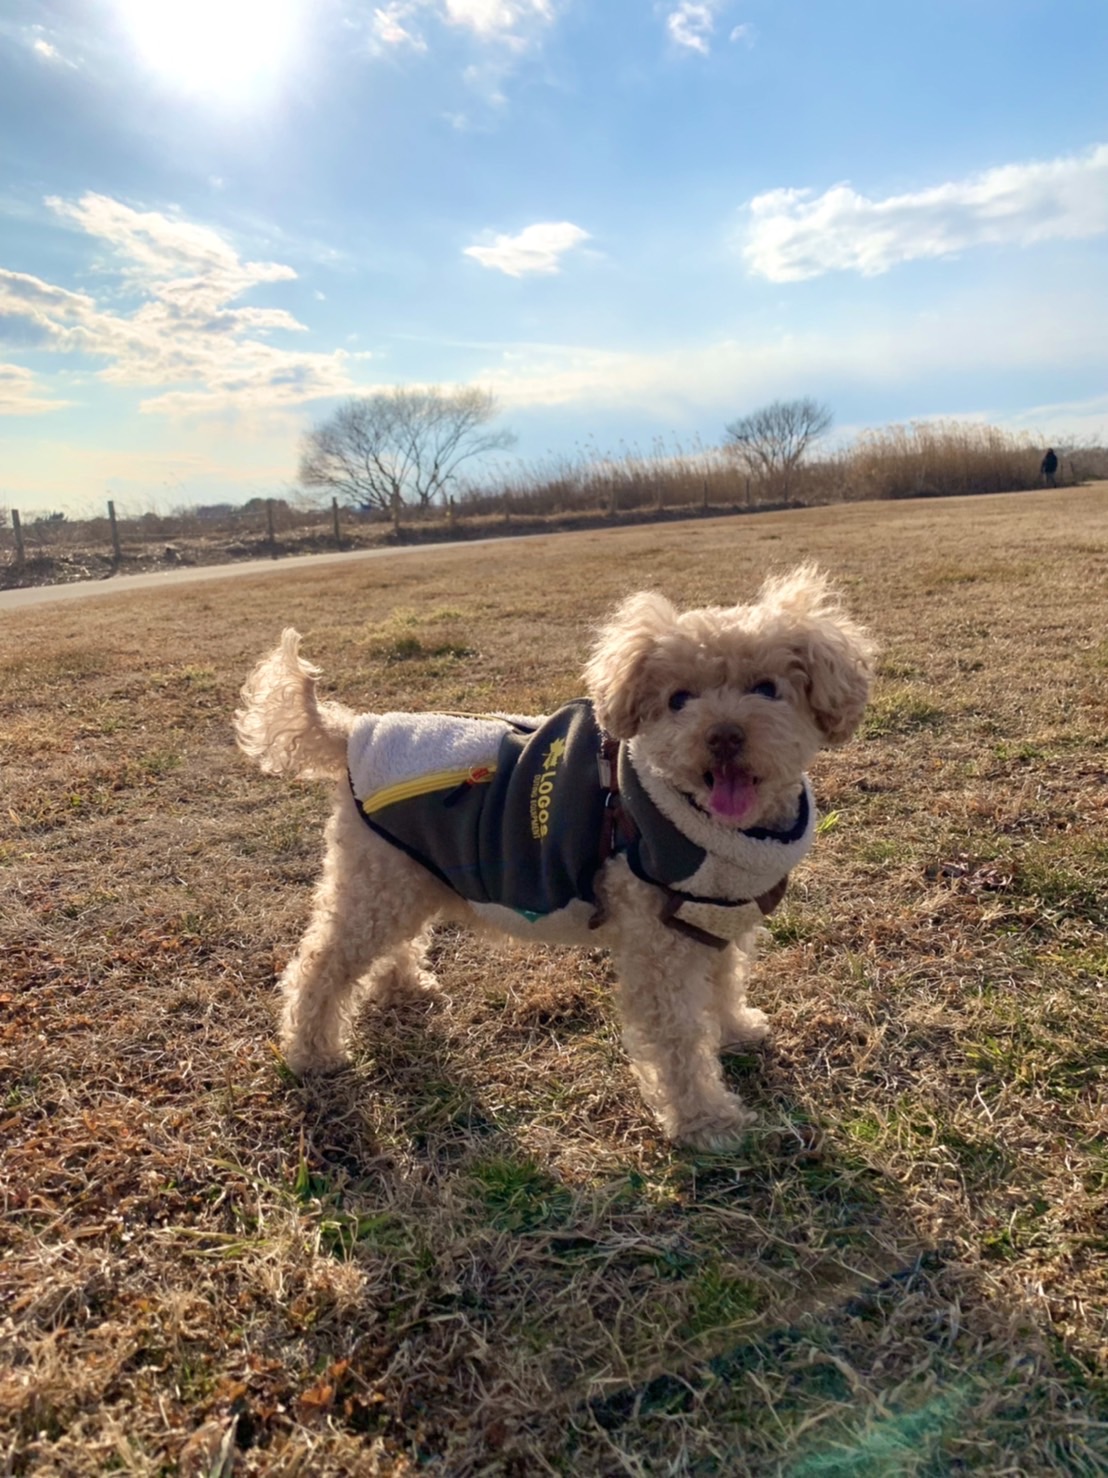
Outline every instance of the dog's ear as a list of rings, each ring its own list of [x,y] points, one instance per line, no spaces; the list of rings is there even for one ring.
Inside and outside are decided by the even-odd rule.
[[[805,671],[808,704],[828,746],[843,745],[856,730],[862,718],[872,684],[877,646],[869,633],[842,610],[838,593],[832,588],[825,574],[812,564],[801,565],[786,575],[767,579],[759,599],[773,615],[785,616],[791,628],[790,645]]]
[[[873,645],[861,630],[850,623],[843,625],[828,621],[812,622],[800,643],[800,654],[807,676],[808,703],[828,746],[842,745],[853,735],[861,721],[869,696],[873,674]]]
[[[587,691],[593,702],[600,727],[617,739],[629,739],[637,732],[647,714],[659,704],[656,687],[648,678],[649,661],[662,639],[674,629],[678,612],[668,600],[656,593],[642,592],[625,599],[599,633],[584,674]]]

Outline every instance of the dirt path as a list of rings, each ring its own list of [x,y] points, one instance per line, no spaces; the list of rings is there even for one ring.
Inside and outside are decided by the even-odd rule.
[[[320,568],[365,560],[442,550],[457,556],[492,543],[499,544],[524,538],[554,536],[528,534],[430,545],[416,544],[342,552],[268,558],[114,576],[105,579],[76,581],[64,584],[23,587],[0,591],[0,612],[41,604],[120,594],[248,575],[254,576],[302,571],[305,567]]]

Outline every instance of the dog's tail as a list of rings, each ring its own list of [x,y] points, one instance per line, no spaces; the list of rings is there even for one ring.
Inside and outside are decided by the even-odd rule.
[[[239,747],[267,773],[310,779],[342,776],[346,770],[346,744],[355,715],[339,703],[317,700],[316,686],[319,670],[299,657],[300,634],[291,627],[284,630],[280,644],[256,666],[240,692],[243,706],[234,714],[234,727]]]

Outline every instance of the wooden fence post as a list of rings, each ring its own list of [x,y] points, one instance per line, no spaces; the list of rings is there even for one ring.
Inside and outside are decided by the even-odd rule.
[[[25,560],[25,550],[19,512],[14,508],[10,510],[15,543],[16,557],[15,561],[17,566],[21,566]]]
[[[114,501],[108,500],[107,505],[111,531],[114,561],[117,566],[122,562],[122,553],[119,536]]]
[[[273,499],[266,499],[266,507],[268,542],[270,547],[271,557],[276,558],[276,548]]]
[[[341,541],[339,515],[339,507],[337,497],[333,497],[332,502],[333,530],[336,547],[341,547]]]

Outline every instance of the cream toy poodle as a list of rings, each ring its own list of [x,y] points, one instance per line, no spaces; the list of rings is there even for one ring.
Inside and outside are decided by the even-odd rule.
[[[820,747],[845,743],[860,722],[872,678],[873,643],[812,565],[766,582],[753,604],[679,611],[658,593],[631,595],[600,631],[584,671],[588,695],[543,718],[355,712],[316,695],[317,671],[298,656],[300,635],[291,628],[247,680],[234,721],[239,745],[265,772],[339,782],[312,919],[284,976],[281,1039],[287,1063],[297,1073],[340,1063],[356,1004],[434,985],[424,961],[429,925],[437,919],[482,920],[525,940],[609,947],[616,962],[623,1038],[643,1095],[671,1139],[700,1149],[735,1145],[754,1116],[723,1083],[720,1048],[757,1044],[768,1032],[764,1014],[746,1004],[745,987],[757,926],[784,893],[787,875],[811,847],[817,817],[805,770]]]

